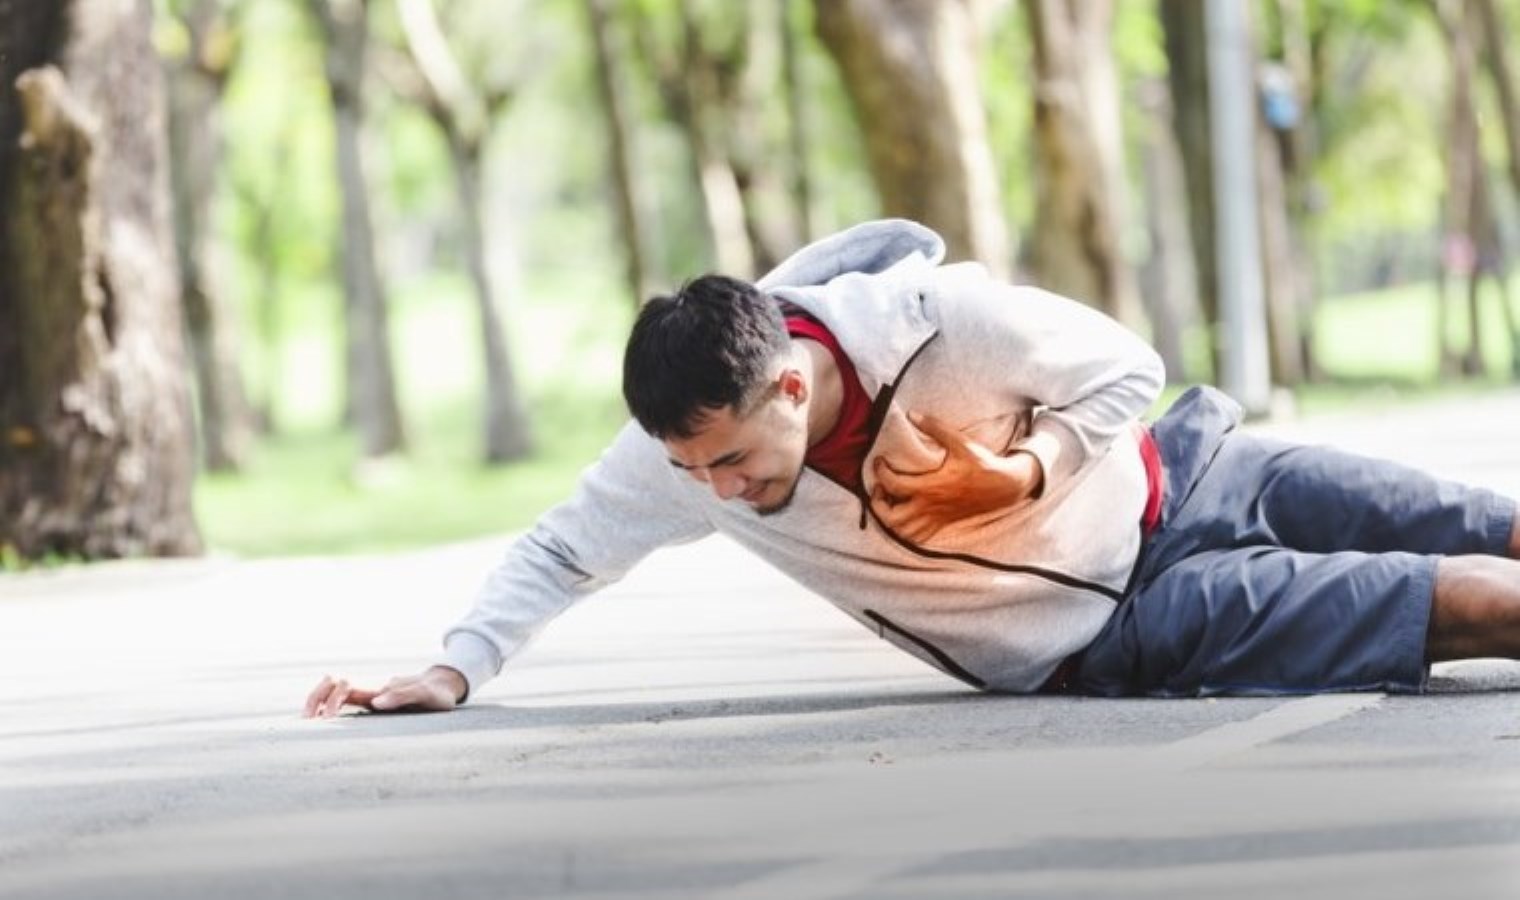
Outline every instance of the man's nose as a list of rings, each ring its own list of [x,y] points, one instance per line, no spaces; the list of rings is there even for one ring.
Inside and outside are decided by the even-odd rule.
[[[709,471],[707,477],[708,482],[717,496],[722,500],[728,500],[742,492],[744,484],[744,479],[736,473],[728,472],[713,472]]]

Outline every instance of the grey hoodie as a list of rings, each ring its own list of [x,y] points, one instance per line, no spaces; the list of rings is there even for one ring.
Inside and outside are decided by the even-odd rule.
[[[861,497],[811,469],[804,469],[790,506],[763,518],[742,501],[720,501],[710,489],[671,466],[663,446],[631,422],[583,477],[572,497],[543,516],[488,578],[472,611],[446,634],[442,663],[462,671],[473,694],[547,623],[577,600],[616,580],[654,549],[721,531],[906,652],[980,689],[1023,692],[1037,689],[1066,656],[1088,645],[1112,613],[1136,559],[1147,481],[1131,423],[1156,399],[1164,380],[1160,359],[1139,338],[1092,308],[1041,290],[996,282],[977,264],[942,265],[944,241],[925,227],[897,219],[862,224],[805,247],[757,283],[762,290],[806,309],[834,333],[873,400],[873,436],[863,473],[867,496],[873,485],[871,459],[885,455],[899,470],[924,471],[936,467],[945,453],[907,422],[908,411],[927,411],[997,451],[1028,450],[1042,462],[1045,482],[1040,496],[1019,506],[951,526],[920,547],[894,534],[877,519]]]

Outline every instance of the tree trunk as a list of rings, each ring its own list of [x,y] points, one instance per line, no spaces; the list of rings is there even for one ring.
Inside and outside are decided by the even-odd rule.
[[[1142,293],[1152,326],[1152,341],[1172,381],[1185,382],[1197,377],[1188,370],[1183,350],[1183,332],[1198,319],[1197,278],[1186,207],[1187,189],[1180,155],[1173,130],[1170,93],[1164,81],[1152,80],[1140,86],[1139,95],[1144,124],[1140,135],[1147,230],[1150,252],[1142,272]]]
[[[493,463],[509,462],[530,456],[533,447],[529,418],[521,397],[505,336],[505,326],[496,304],[486,257],[482,210],[482,148],[480,144],[468,144],[455,135],[448,136],[464,230],[465,251],[477,301],[485,367],[485,444],[487,461]]]
[[[1520,99],[1510,70],[1505,37],[1514,33],[1507,25],[1495,0],[1474,0],[1486,41],[1486,58],[1499,103],[1499,111],[1506,138],[1508,170],[1516,195],[1520,197]]]
[[[804,244],[813,241],[817,231],[813,210],[813,193],[809,165],[811,130],[808,120],[808,108],[803,99],[807,96],[800,64],[798,27],[793,22],[798,4],[793,0],[778,0],[777,7],[780,23],[782,66],[782,82],[788,121],[788,148],[790,189],[798,238]]]
[[[757,272],[756,255],[745,219],[745,208],[737,174],[725,149],[716,118],[720,116],[722,91],[715,65],[705,54],[692,0],[679,0],[683,39],[684,116],[679,121],[685,131],[695,166],[709,232],[712,238],[716,265],[721,272],[740,278],[753,277]]]
[[[1215,240],[1215,204],[1213,180],[1206,50],[1208,37],[1205,19],[1206,0],[1168,0],[1158,5],[1165,36],[1174,117],[1173,121],[1187,185],[1187,201],[1199,301],[1212,338],[1219,321],[1219,295]],[[1216,374],[1222,371],[1219,340],[1210,339],[1212,369]]]
[[[1112,63],[1108,38],[1113,18],[1110,0],[1030,0],[1024,4],[1033,45],[1035,77],[1034,105],[1037,211],[1030,254],[1034,277],[1044,287],[1093,304],[1135,328],[1142,324],[1132,269],[1122,253],[1122,146],[1117,123],[1099,120],[1118,115]],[[1120,146],[1100,148],[1100,134]]]
[[[986,134],[985,109],[978,80],[976,33],[966,0],[815,0],[817,32],[838,66],[864,136],[870,169],[886,215],[909,217],[937,230],[947,241],[950,259],[980,259],[996,276],[1006,276],[1015,253],[1002,212],[997,178]]]
[[[342,198],[342,260],[347,336],[346,366],[349,410],[359,430],[363,456],[378,457],[404,449],[405,439],[397,397],[389,335],[387,303],[374,254],[374,238],[362,155],[363,87],[368,36],[368,0],[308,0],[324,34],[327,75],[336,124],[336,162]]]
[[[257,428],[265,434],[277,431],[280,417],[277,401],[282,380],[280,342],[281,327],[279,301],[281,267],[277,246],[275,223],[290,181],[290,162],[293,142],[292,126],[287,122],[280,132],[272,167],[273,179],[266,188],[259,189],[249,185],[235,185],[240,201],[252,216],[249,250],[258,270],[257,286],[253,293],[258,338],[262,355],[263,395],[258,400],[255,415]]]
[[[607,10],[607,0],[585,0],[593,45],[597,80],[602,112],[608,139],[609,166],[611,170],[619,235],[624,247],[626,280],[636,308],[654,293],[646,232],[639,202],[632,158],[632,133],[620,83],[624,80],[621,51],[612,31]]]
[[[743,13],[747,20],[741,38],[744,43],[731,51],[733,57],[742,60],[742,72],[719,80],[721,91],[715,109],[721,121],[725,154],[733,168],[742,203],[746,232],[754,252],[756,272],[770,271],[800,242],[792,225],[785,182],[771,161],[784,158],[784,152],[778,141],[773,148],[761,103],[781,80],[779,24],[762,4],[746,4]]]
[[[1302,0],[1277,0],[1284,65],[1298,104],[1298,121],[1280,140],[1289,218],[1289,242],[1296,265],[1293,273],[1298,315],[1298,355],[1306,379],[1318,381],[1324,379],[1314,351],[1314,326],[1318,295],[1314,262],[1308,237],[1308,222],[1314,211],[1314,162],[1317,154],[1318,136],[1312,111],[1318,91],[1314,76],[1313,51],[1307,16]]]
[[[183,18],[190,44],[184,57],[168,62],[170,174],[173,191],[175,235],[182,295],[198,390],[202,460],[209,471],[236,471],[244,464],[252,439],[252,420],[241,372],[239,321],[225,294],[217,245],[213,236],[216,187],[223,154],[220,106],[222,92],[233,61],[227,31],[231,26],[215,0],[199,0]]]
[[[1435,0],[1437,18],[1446,41],[1451,72],[1449,113],[1446,147],[1447,186],[1442,216],[1445,232],[1437,300],[1442,327],[1438,336],[1442,373],[1448,373],[1455,369],[1468,376],[1480,374],[1482,370],[1481,350],[1477,336],[1476,291],[1471,289],[1465,292],[1470,308],[1468,347],[1455,357],[1449,348],[1445,326],[1447,298],[1446,289],[1451,278],[1476,280],[1478,248],[1472,219],[1481,166],[1478,127],[1473,92],[1474,50],[1470,18],[1471,6],[1462,0]]]
[[[1284,174],[1284,162],[1277,136],[1259,115],[1256,120],[1257,152],[1257,185],[1262,246],[1263,273],[1272,382],[1277,385],[1294,386],[1304,381],[1305,367],[1301,354],[1299,272],[1303,264],[1296,256]]]
[[[93,558],[197,553],[202,547],[190,505],[194,469],[192,427],[169,217],[161,71],[150,40],[152,13],[148,0],[7,0],[5,29],[0,29],[0,546],[30,559],[56,554]]]
[[[400,9],[407,50],[418,72],[421,94],[417,98],[440,129],[449,148],[463,228],[464,252],[477,303],[484,361],[485,457],[491,464],[512,461],[531,455],[533,445],[528,414],[515,378],[504,323],[499,312],[488,267],[483,212],[483,152],[494,114],[508,103],[513,93],[505,87],[483,97],[463,72],[442,30],[431,0],[402,0]]]

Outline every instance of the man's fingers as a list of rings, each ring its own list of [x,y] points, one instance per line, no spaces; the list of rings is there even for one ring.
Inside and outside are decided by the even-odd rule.
[[[350,686],[346,680],[338,679],[333,685],[319,714],[324,717],[333,717],[339,713],[350,692]]]
[[[909,413],[909,419],[916,428],[936,441],[949,453],[957,454],[967,452],[969,441],[967,437],[932,415],[915,411]]]
[[[319,710],[326,699],[333,685],[333,681],[330,676],[325,676],[312,691],[306,700],[303,712],[304,717],[309,718],[316,716]]]

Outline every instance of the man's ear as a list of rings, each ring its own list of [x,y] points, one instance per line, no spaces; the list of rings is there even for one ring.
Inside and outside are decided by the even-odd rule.
[[[803,402],[807,399],[809,387],[805,378],[799,370],[792,368],[786,368],[779,374],[777,381],[777,385],[780,395],[795,404]]]

